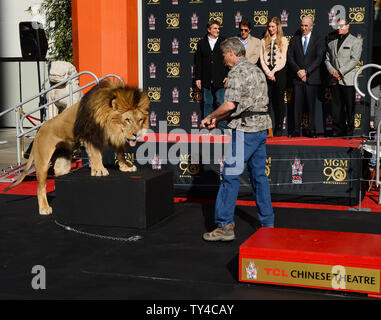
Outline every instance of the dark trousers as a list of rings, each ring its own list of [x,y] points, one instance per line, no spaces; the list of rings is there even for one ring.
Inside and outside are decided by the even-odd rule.
[[[207,88],[203,88],[203,100],[204,104],[203,113],[203,118],[204,118],[210,114],[222,104],[224,103],[224,100],[225,88],[216,88],[212,86],[213,87]],[[219,122],[218,127],[218,128],[222,130],[227,128],[227,121],[226,120]]]
[[[332,99],[332,107],[333,129],[333,134],[336,136],[349,136],[353,135],[354,125],[355,99],[355,90],[354,86],[345,86],[337,84],[331,87]]]
[[[294,132],[301,135],[301,128],[303,112],[304,105],[306,105],[308,114],[308,122],[309,126],[308,128],[310,132],[316,132],[315,121],[315,106],[317,95],[319,85],[312,85],[304,83],[302,84],[295,84],[294,87]]]
[[[283,68],[275,73],[275,77],[276,81],[272,81],[267,79],[268,90],[269,100],[269,105],[272,109],[274,113],[274,133],[280,133],[282,129],[283,122],[286,112],[286,105],[284,100],[284,96],[286,89],[287,81],[287,77],[286,68]]]

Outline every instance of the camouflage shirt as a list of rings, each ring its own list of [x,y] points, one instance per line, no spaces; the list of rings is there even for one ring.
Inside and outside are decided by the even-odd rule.
[[[267,114],[261,115],[254,115],[247,117],[242,117],[238,116],[244,111],[267,112],[269,103],[267,83],[264,73],[255,65],[250,62],[243,56],[231,69],[228,74],[228,82],[225,94],[224,100],[237,103],[236,108],[232,114],[228,124],[229,128],[235,129],[246,132],[256,132],[265,130],[272,127],[271,117]]]

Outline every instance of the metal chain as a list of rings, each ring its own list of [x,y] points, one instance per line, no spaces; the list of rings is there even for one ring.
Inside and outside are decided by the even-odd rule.
[[[107,236],[94,233],[84,232],[66,225],[61,224],[55,220],[55,224],[63,228],[68,231],[71,231],[78,234],[84,235],[101,239],[106,240],[120,241],[129,242],[135,242],[139,240],[143,239],[143,237],[139,235],[129,236],[131,237],[125,238],[121,237]]]

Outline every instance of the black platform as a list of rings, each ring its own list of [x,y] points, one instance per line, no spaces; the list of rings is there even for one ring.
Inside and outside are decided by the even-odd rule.
[[[90,173],[90,168],[86,167],[55,179],[56,197],[53,209],[58,221],[63,224],[92,225],[137,228],[148,228],[173,213],[173,182],[172,173],[168,171],[157,171],[140,169],[136,172],[130,173],[122,172],[116,169],[109,169],[110,176],[100,177],[93,177]]]
[[[192,299],[190,303],[202,300],[233,300],[236,305],[242,300],[349,300],[370,299],[361,294],[339,293],[303,288],[292,288],[267,285],[239,283],[238,278],[238,260],[239,246],[255,232],[259,226],[255,207],[237,207],[236,224],[236,241],[224,243],[210,243],[202,240],[202,233],[212,227],[213,213],[213,205],[201,204],[174,204],[174,214],[146,230],[104,227],[81,227],[77,230],[88,234],[69,231],[55,224],[56,215],[42,216],[36,214],[37,206],[35,196],[23,196],[1,195],[0,200],[1,235],[0,240],[0,299],[107,299],[150,300],[151,307],[156,300]],[[279,227],[371,233],[381,233],[381,215],[373,213],[361,213],[275,208],[275,226]],[[31,271],[34,265],[43,265],[46,269],[46,290],[34,290],[31,286],[32,276]],[[111,240],[99,237],[103,235],[128,238],[137,235],[143,238],[135,242]],[[250,301],[247,308],[263,308],[263,301],[259,301],[257,305]],[[50,195],[49,199],[54,208],[57,200]],[[169,301],[161,303],[168,306],[174,303]]]

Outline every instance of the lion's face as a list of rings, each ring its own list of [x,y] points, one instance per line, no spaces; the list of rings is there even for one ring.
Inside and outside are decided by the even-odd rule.
[[[104,80],[94,87],[81,99],[73,132],[77,140],[89,142],[98,149],[102,150],[108,146],[112,146],[115,150],[120,150],[125,148],[127,144],[134,146],[139,138],[149,126],[148,121],[148,110],[150,102],[147,93],[143,92],[136,88],[129,87],[120,82],[106,81]]]
[[[149,100],[147,94],[135,91],[127,94],[117,95],[111,102],[113,110],[110,115],[112,120],[112,128],[111,133],[109,130],[109,136],[111,139],[114,146],[121,146],[127,143],[132,147],[136,145],[136,141],[143,135],[149,126],[148,121],[148,114]]]
[[[134,110],[130,110],[126,112],[121,115],[121,130],[123,135],[128,143],[132,147],[136,145],[136,141],[143,135],[148,127],[148,114],[143,113],[138,108]]]

